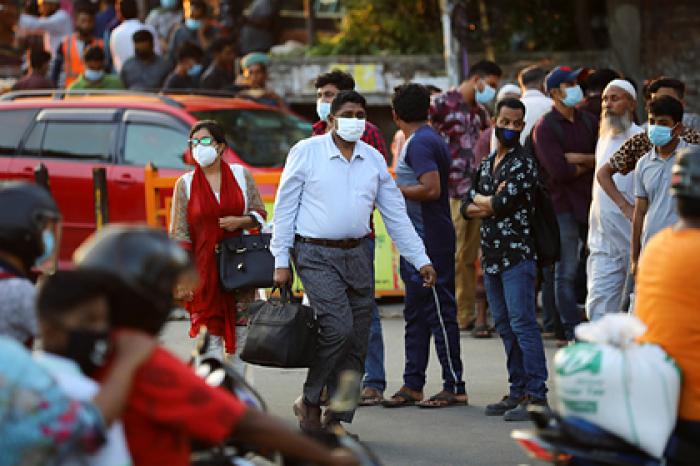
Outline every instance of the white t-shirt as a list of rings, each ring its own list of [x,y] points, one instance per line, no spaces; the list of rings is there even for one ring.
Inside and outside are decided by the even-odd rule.
[[[521,135],[520,141],[522,145],[530,134],[536,122],[548,111],[552,108],[553,102],[551,98],[545,96],[540,90],[529,89],[525,91],[520,100],[524,104],[526,109],[525,118],[525,125]]]
[[[81,401],[89,401],[99,392],[99,385],[94,381],[82,373],[78,365],[72,360],[50,353],[41,352],[34,355],[35,360],[50,373],[64,392],[73,399]],[[107,433],[107,441],[101,449],[92,455],[75,455],[65,459],[59,464],[63,466],[129,466],[133,464],[128,450],[125,436],[121,422],[113,422]]]
[[[125,61],[135,55],[133,39],[133,34],[138,31],[143,30],[148,30],[154,37],[154,50],[156,54],[161,54],[160,41],[155,40],[158,36],[154,26],[147,25],[136,19],[130,19],[124,21],[112,31],[109,42],[110,51],[114,67],[117,74],[120,72]]]

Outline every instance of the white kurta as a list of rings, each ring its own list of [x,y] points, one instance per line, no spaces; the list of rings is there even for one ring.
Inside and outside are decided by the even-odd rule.
[[[594,179],[592,200],[589,217],[588,245],[590,252],[587,264],[588,292],[586,304],[586,312],[590,320],[595,320],[606,314],[618,311],[629,263],[630,247],[631,223],[607,194],[603,190],[597,180]],[[644,131],[634,123],[626,132],[618,135],[601,137],[596,145],[596,171],[603,166],[629,137]],[[630,203],[634,203],[634,174],[622,175],[618,173],[612,176],[617,188]]]

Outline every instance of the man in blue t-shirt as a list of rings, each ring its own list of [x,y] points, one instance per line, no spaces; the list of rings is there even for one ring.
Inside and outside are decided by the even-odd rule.
[[[406,289],[404,314],[406,322],[405,345],[406,361],[403,387],[390,399],[382,403],[386,407],[398,407],[418,403],[419,407],[436,408],[457,404],[467,405],[467,396],[463,380],[455,297],[455,232],[451,217],[448,193],[448,179],[451,161],[448,147],[442,138],[427,122],[430,103],[430,92],[420,84],[406,84],[396,88],[392,101],[394,120],[408,138],[399,158],[396,172],[398,184],[406,200],[407,210],[416,230],[424,242],[427,252],[438,274],[437,282],[433,288],[426,288],[418,271],[402,257],[400,264],[400,273]],[[437,353],[441,364],[444,384],[441,392],[423,402],[423,388],[425,384],[431,334],[434,336]]]

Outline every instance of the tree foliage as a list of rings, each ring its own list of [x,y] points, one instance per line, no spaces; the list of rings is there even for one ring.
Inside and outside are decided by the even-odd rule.
[[[329,38],[321,38],[318,45],[311,50],[311,54],[322,55],[399,54],[428,54],[441,53],[442,45],[439,0],[345,0],[344,4],[346,13],[342,20],[337,34]]]

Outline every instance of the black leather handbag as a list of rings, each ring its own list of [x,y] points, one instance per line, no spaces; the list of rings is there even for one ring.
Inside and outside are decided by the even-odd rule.
[[[280,291],[280,298],[271,298],[266,301],[257,301],[249,306],[249,317],[247,338],[240,356],[242,360],[252,364],[271,367],[286,368],[309,368],[315,357],[318,340],[319,327],[317,319],[312,308],[291,300],[291,289],[287,288]]]
[[[274,258],[269,249],[271,234],[263,234],[238,236],[223,239],[216,247],[217,260],[219,271],[219,277],[222,288],[228,291],[268,288],[273,285],[274,265]]]

